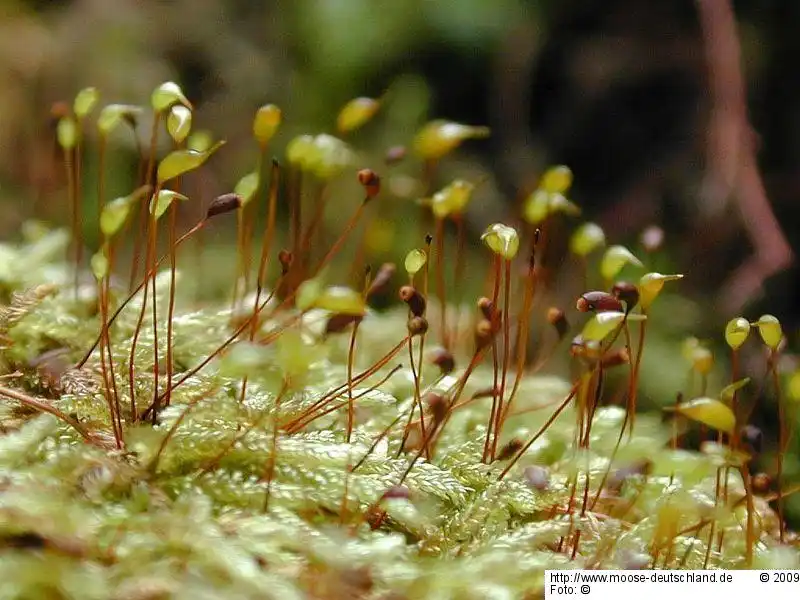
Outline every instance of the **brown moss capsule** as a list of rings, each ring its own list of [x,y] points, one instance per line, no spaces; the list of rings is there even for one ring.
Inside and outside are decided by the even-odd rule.
[[[446,375],[452,372],[455,368],[455,363],[454,358],[451,352],[444,348],[437,348],[430,354],[430,362],[438,367],[443,375]]]
[[[623,307],[619,299],[606,292],[600,291],[593,291],[582,294],[576,302],[576,308],[582,312],[605,312],[610,311],[623,312]]]
[[[547,320],[555,329],[560,340],[564,338],[569,328],[569,324],[566,318],[564,311],[556,307],[550,307],[547,312]]]
[[[492,341],[494,334],[494,329],[491,322],[487,319],[482,319],[476,324],[475,331],[475,342],[478,349],[481,349],[487,345]]]
[[[752,454],[758,454],[761,452],[763,444],[763,432],[758,427],[751,425],[746,425],[740,429],[740,436],[741,440],[744,445],[744,449]]]
[[[406,285],[400,288],[399,293],[400,299],[407,304],[412,314],[416,317],[420,317],[425,314],[426,306],[426,301],[423,295],[418,292],[413,286]]]
[[[372,281],[367,291],[367,296],[368,298],[375,294],[382,293],[388,285],[396,270],[395,264],[391,263],[383,263],[380,267],[375,277]]]
[[[448,408],[446,398],[442,394],[431,391],[424,394],[421,401],[428,407],[428,410],[434,419],[434,423],[437,424],[442,422],[446,416]]]
[[[401,161],[406,157],[407,153],[407,149],[403,146],[393,146],[388,149],[385,156],[385,164],[390,165],[395,164]]]
[[[476,305],[484,317],[484,318],[491,321],[495,315],[495,308],[493,302],[489,298],[485,297],[480,297]]]
[[[611,291],[614,296],[625,303],[628,311],[632,310],[636,306],[639,301],[639,291],[637,286],[632,283],[624,281],[621,281],[614,284]]]
[[[496,458],[497,461],[507,460],[511,458],[522,448],[523,444],[521,440],[517,438],[513,438],[507,443],[499,449]]]
[[[525,481],[529,486],[539,491],[544,491],[548,489],[550,484],[550,475],[549,470],[545,467],[537,465],[533,465],[525,468],[523,474]]]
[[[358,171],[357,176],[359,182],[366,190],[367,199],[371,199],[379,194],[381,185],[380,178],[372,169],[363,169]]]
[[[771,477],[767,474],[762,472],[755,474],[752,478],[752,482],[753,492],[760,494],[764,494],[770,490],[771,484]]]
[[[285,275],[287,274],[293,262],[293,256],[292,252],[286,249],[282,249],[278,254],[278,259],[281,265],[282,269],[282,274]]]
[[[425,239],[425,243],[428,247],[429,246],[431,245],[433,240],[433,236],[430,234],[426,234]]]
[[[235,193],[229,193],[218,196],[210,203],[206,213],[206,220],[218,215],[234,211],[241,207],[243,202],[242,197]]]
[[[360,322],[363,318],[362,316],[347,314],[332,314],[326,323],[325,334],[326,336],[330,334],[341,332],[353,323]]]
[[[394,485],[385,491],[380,499],[410,499],[410,492],[409,488],[403,485]]]
[[[411,318],[408,322],[408,331],[411,336],[424,335],[428,330],[428,322],[424,317],[416,316]]]
[[[610,368],[622,365],[630,364],[630,355],[626,348],[622,348],[615,351],[604,355],[601,361],[601,365],[605,368]]]

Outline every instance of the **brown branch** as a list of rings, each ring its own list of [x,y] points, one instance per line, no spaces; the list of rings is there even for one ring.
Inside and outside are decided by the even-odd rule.
[[[709,129],[708,150],[709,175],[706,184],[706,207],[713,213],[719,214],[731,198],[735,201],[743,224],[754,249],[754,253],[724,284],[719,297],[720,304],[727,312],[737,312],[760,291],[766,279],[787,267],[793,260],[792,252],[769,203],[757,163],[753,132],[748,121],[744,78],[741,65],[741,49],[737,35],[735,16],[730,0],[697,0],[700,22],[704,38],[713,107]]]

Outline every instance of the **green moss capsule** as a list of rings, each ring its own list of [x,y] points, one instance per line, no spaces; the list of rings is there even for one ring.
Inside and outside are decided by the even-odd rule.
[[[100,215],[100,229],[104,236],[110,237],[116,234],[122,227],[130,214],[131,206],[131,202],[129,197],[119,197],[105,204]]]
[[[626,317],[625,313],[620,311],[604,311],[606,312],[595,313],[591,319],[586,323],[581,333],[581,338],[586,342],[598,342],[603,340],[613,331],[622,324]]]
[[[321,292],[314,302],[314,307],[332,312],[336,314],[346,315],[363,316],[366,311],[366,307],[364,299],[361,294],[350,288],[343,286],[330,286]]]
[[[242,177],[237,183],[233,191],[240,196],[242,201],[242,206],[244,206],[250,202],[254,197],[259,187],[259,176],[258,172],[252,172]]]
[[[99,99],[99,93],[97,89],[93,87],[88,87],[79,91],[75,98],[73,105],[73,110],[78,119],[83,119],[93,110]]]
[[[267,145],[274,136],[280,126],[282,119],[282,113],[279,107],[273,104],[267,104],[259,108],[256,112],[253,123],[253,135],[257,142],[262,146]]]
[[[760,317],[759,320],[752,324],[758,327],[759,333],[764,343],[772,350],[776,350],[780,344],[783,336],[782,328],[778,319],[774,315],[766,314]]]
[[[337,117],[337,128],[340,133],[344,134],[358,129],[371,120],[380,108],[380,102],[376,99],[365,97],[359,97],[349,101],[340,111]]]
[[[679,280],[683,278],[682,274],[665,275],[660,273],[650,272],[641,277],[638,287],[640,295],[639,302],[643,309],[647,309],[659,294],[666,282]]]
[[[60,119],[57,126],[57,139],[60,146],[63,150],[73,150],[77,144],[78,138],[78,130],[77,125],[73,117],[69,116],[65,116]]]
[[[90,260],[90,266],[93,274],[96,280],[100,281],[108,275],[109,267],[109,262],[104,246],[92,256]]]
[[[750,378],[743,378],[724,387],[721,391],[719,395],[720,399],[725,402],[730,402],[734,396],[738,391],[746,386],[750,383]]]
[[[177,83],[169,81],[161,84],[151,93],[151,105],[154,111],[158,113],[164,112],[174,105],[179,103],[191,110],[192,106]]]
[[[751,327],[750,323],[742,317],[737,317],[732,319],[726,324],[724,336],[727,344],[734,350],[739,349],[747,339],[750,333]]]
[[[181,194],[171,190],[160,190],[157,195],[152,198],[149,207],[150,213],[158,220],[175,200],[187,200],[188,198]]]
[[[122,123],[125,122],[133,126],[142,111],[140,107],[132,105],[120,104],[110,104],[102,108],[98,117],[97,124],[98,129],[102,135],[107,135]]]
[[[404,263],[405,269],[410,276],[413,276],[423,268],[427,261],[427,253],[422,249],[413,249],[406,255]]]
[[[199,151],[187,149],[176,150],[167,155],[158,165],[157,174],[158,183],[162,184],[170,180],[180,176],[199,167],[218,149],[226,142],[220,140],[205,151]]]
[[[463,212],[470,200],[476,185],[464,180],[457,179],[441,190],[435,193],[431,199],[431,208],[434,214],[438,218],[446,218],[450,216],[457,216]]]
[[[416,153],[422,158],[428,160],[437,160],[451,152],[466,140],[484,138],[490,135],[489,128],[481,126],[473,126],[441,120],[434,120],[424,125],[416,135],[413,146]]]
[[[707,348],[699,345],[691,352],[691,362],[693,370],[702,375],[706,375],[710,373],[714,365],[714,357],[712,352]]]
[[[700,397],[677,405],[676,407],[668,407],[664,410],[670,410],[692,420],[703,424],[714,429],[730,434],[734,431],[736,424],[735,416],[732,410],[724,403],[716,399],[705,397]]]
[[[605,245],[606,239],[604,232],[600,226],[591,222],[587,222],[577,228],[570,238],[569,245],[570,251],[577,256],[584,257]]]
[[[178,104],[171,107],[167,119],[167,129],[170,136],[176,144],[182,144],[186,139],[190,133],[192,122],[192,112],[187,107]]]
[[[642,262],[629,250],[625,247],[620,245],[613,245],[608,248],[602,258],[600,268],[601,274],[603,278],[609,281],[614,279],[626,265],[633,265],[639,267],[643,266]]]
[[[569,167],[562,165],[558,165],[549,168],[543,175],[539,185],[539,188],[547,192],[557,194],[565,194],[571,186],[573,181],[573,174]]]
[[[513,228],[500,223],[496,223],[489,226],[482,235],[481,239],[488,248],[505,260],[512,260],[517,254],[519,247],[519,237],[517,231]]]

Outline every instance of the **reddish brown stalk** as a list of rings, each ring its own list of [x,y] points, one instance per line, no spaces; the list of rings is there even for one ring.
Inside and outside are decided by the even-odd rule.
[[[355,349],[359,325],[360,321],[356,321],[353,325],[349,344],[347,364],[347,388],[348,394],[347,429],[346,442],[350,444],[355,420],[353,390],[353,367],[355,356]]]
[[[446,350],[450,351],[450,342],[447,327],[447,315],[446,286],[444,268],[444,254],[445,250],[444,237],[444,220],[438,216],[435,220],[436,257],[437,285],[437,294],[439,299],[440,311],[440,336],[442,345]]]
[[[503,421],[507,418],[512,404],[518,391],[523,375],[527,356],[527,348],[530,324],[530,316],[535,290],[535,262],[533,250],[528,265],[528,271],[525,288],[523,302],[518,321],[516,340],[517,358],[515,380],[507,403],[502,417]]]
[[[199,393],[193,397],[187,403],[184,409],[172,425],[162,440],[155,455],[148,466],[148,471],[152,473],[156,472],[158,464],[163,453],[170,440],[173,438],[178,428],[188,415],[191,410],[201,401],[208,398],[214,389],[212,389]]]
[[[280,178],[280,166],[274,159],[272,164],[270,185],[268,191],[268,210],[265,233],[262,237],[262,245],[256,283],[256,292],[253,309],[253,316],[248,337],[249,341],[253,343],[260,319],[256,316],[260,305],[266,276],[268,269],[274,235],[277,200]],[[240,402],[243,402],[246,395],[247,383],[246,375],[242,382],[240,397]],[[262,150],[262,157],[265,150],[265,146]]]
[[[429,430],[427,438],[423,438],[422,446],[416,454],[400,478],[396,485],[401,485],[413,469],[417,462],[427,450],[427,455],[433,457],[436,440],[435,436],[443,431],[452,413],[452,407],[456,405],[463,391],[470,376],[482,358],[483,350],[480,350],[473,355],[473,357],[464,373],[459,380],[457,388],[448,404],[445,416],[441,422],[433,424]]]
[[[317,267],[316,272],[317,274],[326,266],[339,250],[357,223],[364,209],[368,203],[369,198],[367,198],[362,202],[361,202],[355,212],[347,223],[344,229],[338,238],[331,247],[328,252],[323,258]]]
[[[81,245],[79,232],[80,226],[79,216],[80,212],[76,195],[75,175],[74,166],[74,149],[64,149],[64,162],[67,180],[67,185],[68,199],[71,215],[71,227],[73,250],[74,270],[73,274],[74,296],[76,303],[79,298],[79,272],[80,262],[79,258],[80,254],[78,249]]]
[[[494,427],[498,412],[501,408],[500,404],[503,400],[495,393],[492,398],[492,403],[490,415],[487,425],[486,435],[484,443],[482,462],[486,463],[490,462],[490,452],[492,440],[492,436],[496,434]],[[493,310],[497,310],[502,274],[501,266],[502,260],[500,254],[495,254],[492,270],[493,278],[493,290],[491,299]],[[496,335],[492,335],[492,342],[493,372],[493,390],[499,390],[499,363],[497,353],[497,342]],[[504,321],[507,315],[502,315]]]
[[[639,328],[639,337],[636,355],[634,362],[633,370],[629,381],[628,400],[626,410],[629,420],[629,436],[633,435],[636,413],[636,406],[638,391],[638,380],[644,347],[646,331],[646,320],[641,320]],[[646,311],[642,310],[642,314],[646,316]]]
[[[308,417],[312,415],[317,411],[324,408],[327,404],[334,400],[347,390],[347,384],[342,384],[315,402],[292,421],[285,425],[285,429],[291,433],[295,433],[322,415],[318,414],[309,419]],[[407,338],[404,338],[401,342],[397,344],[385,355],[369,368],[353,378],[354,384],[357,384],[371,376],[384,366],[397,355],[406,343]]]
[[[280,411],[281,399],[284,394],[288,384],[285,380],[282,387],[275,401],[271,449],[270,455],[268,459],[265,476],[267,485],[263,507],[263,512],[267,514],[269,507],[269,503],[273,478],[277,461],[277,443],[280,421]]]
[[[782,493],[783,479],[783,457],[787,447],[787,440],[788,436],[784,402],[780,380],[777,368],[778,352],[773,348],[770,352],[769,362],[777,399],[779,427],[778,430],[778,444],[776,476],[776,482],[778,498],[777,499],[777,510],[779,522],[779,541],[783,544],[785,540],[786,528],[784,517],[784,497]]]
[[[293,424],[298,420],[296,418],[292,423],[291,427],[284,427],[288,434],[296,433],[309,425],[316,420],[337,411],[342,408],[347,407],[350,401],[349,398],[340,403],[333,406],[327,406],[343,394],[339,393],[334,395],[328,394],[324,409],[316,414],[310,419],[297,425]],[[394,368],[376,384],[354,396],[352,400],[356,401],[367,394],[377,389],[384,383],[403,366],[399,365]],[[353,378],[354,385],[370,377],[373,373],[363,373]]]
[[[453,287],[456,309],[456,317],[451,336],[451,340],[455,340],[458,344],[459,334],[459,319],[462,296],[462,285],[465,280],[464,275],[466,264],[466,255],[465,251],[466,239],[466,231],[463,216],[459,214],[454,217],[457,233],[456,257],[454,270],[455,276]]]
[[[177,202],[175,201],[170,204],[169,213],[169,244],[170,266],[170,288],[168,304],[167,327],[166,375],[167,381],[166,395],[164,402],[165,406],[169,406],[171,399],[171,387],[174,369],[174,355],[173,322],[176,294],[177,251],[176,246]],[[179,191],[178,185],[176,182],[176,191]]]
[[[495,432],[493,439],[493,443],[490,455],[492,462],[496,456],[498,440],[502,433],[503,417],[507,409],[504,405],[507,377],[510,355],[510,292],[511,270],[511,260],[505,260],[504,302],[503,317],[503,351],[502,374],[499,393],[499,397],[498,410],[496,415]]]
[[[143,202],[140,209],[139,224],[135,238],[129,285],[129,290],[133,290],[138,273],[143,236],[147,230],[148,217],[149,213],[149,203]],[[161,117],[161,112],[155,112],[154,117],[153,126],[152,126],[147,165],[141,179],[142,185],[149,185],[153,174],[158,136],[158,129]],[[147,273],[147,267],[145,267],[145,273]],[[145,276],[145,283],[147,280],[147,276]]]
[[[169,256],[169,254],[164,254],[157,260],[153,270],[147,273],[147,278],[143,279],[129,294],[126,298],[117,308],[108,321],[106,328],[110,327],[125,308],[142,289],[150,278],[155,276],[156,270]],[[207,219],[204,218],[191,229],[181,236],[175,243],[176,248],[194,234],[201,230],[207,223]],[[76,368],[82,368],[100,343],[103,332],[102,330],[93,344],[76,365]]]
[[[74,429],[88,442],[92,442],[92,436],[86,428],[76,420],[53,406],[33,397],[27,395],[15,389],[0,386],[0,395],[1,395],[16,401],[38,411],[48,413],[56,417],[69,425]]]
[[[513,467],[534,443],[542,436],[568,405],[575,395],[578,389],[578,383],[575,383],[567,397],[565,399],[531,439],[523,446],[509,462],[497,479],[502,480]]]

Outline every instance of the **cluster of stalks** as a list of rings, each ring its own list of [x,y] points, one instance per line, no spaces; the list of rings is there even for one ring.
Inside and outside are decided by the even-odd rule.
[[[589,222],[577,227],[569,241],[570,250],[585,286],[574,307],[589,317],[579,332],[573,331],[565,309],[545,306],[549,284],[540,261],[562,229],[562,220],[580,213],[567,196],[573,176],[565,166],[549,169],[525,202],[520,228],[530,234],[522,240],[517,228],[499,222],[489,226],[481,237],[490,254],[487,295],[476,300],[471,348],[459,344],[458,324],[449,323],[446,284],[450,262],[445,258],[446,221],[454,222],[457,237],[454,278],[456,292],[465,275],[466,237],[463,215],[479,182],[454,181],[421,203],[434,217],[434,232],[404,259],[408,279],[396,292],[408,310],[407,334],[368,367],[357,371],[358,332],[372,298],[392,287],[396,266],[387,263],[353,283],[359,289],[322,286],[321,275],[341,251],[382,192],[380,175],[368,168],[356,173],[364,194],[336,239],[324,250],[316,245],[330,193],[329,181],[352,168],[357,157],[343,140],[326,134],[297,137],[286,146],[286,161],[268,160],[269,146],[281,123],[281,111],[271,104],[258,109],[252,128],[258,151],[255,170],[241,179],[235,191],[212,200],[204,216],[183,234],[177,232],[181,177],[201,167],[222,145],[192,141],[192,104],[175,83],[165,83],[154,90],[149,148],[140,151],[140,182],[134,194],[107,202],[104,167],[109,132],[123,125],[137,131],[144,109],[115,103],[102,109],[98,123],[98,183],[102,245],[91,261],[97,282],[100,328],[96,341],[77,364],[83,368],[98,350],[115,447],[124,449],[126,428],[148,418],[154,423],[184,383],[238,343],[267,346],[301,327],[304,314],[313,308],[329,311],[325,336],[350,331],[345,381],[289,419],[280,416],[280,402],[293,388],[288,377],[277,396],[272,420],[273,452],[265,470],[267,511],[280,434],[290,435],[305,430],[323,416],[337,415],[347,443],[355,431],[358,400],[403,367],[397,362],[405,351],[413,381],[413,398],[349,470],[356,471],[392,431],[400,433],[396,456],[408,456],[408,465],[390,492],[397,493],[419,460],[436,461],[437,446],[456,411],[487,398],[482,463],[497,466],[497,478],[506,478],[567,407],[575,408],[575,451],[588,458],[595,412],[608,399],[620,398],[626,412],[607,470],[593,481],[588,467],[578,469],[570,482],[569,501],[553,511],[584,516],[607,498],[614,459],[624,439],[633,432],[649,311],[665,284],[683,276],[646,272],[645,262],[623,246],[607,246],[602,229]],[[746,490],[747,565],[751,564],[756,541],[752,452],[741,436],[754,406],[742,403],[738,353],[752,326],[757,328],[770,353],[766,364],[778,398],[780,428],[775,479],[780,541],[784,540],[782,460],[790,436],[777,366],[783,336],[776,318],[766,315],[753,323],[739,317],[730,322],[725,337],[732,350],[733,384],[714,399],[706,392],[707,350],[698,346],[694,368],[704,376],[699,394],[672,407],[676,425],[673,447],[679,447],[678,419],[693,421],[717,431],[717,442],[729,448],[728,458],[717,474],[717,503],[728,502],[729,473],[739,470]],[[173,352],[178,250],[215,217],[236,212],[238,262],[232,287],[230,334],[204,359],[176,377]],[[572,330],[570,349],[577,371],[568,394],[527,440],[507,436],[507,421],[527,411],[516,406],[524,377],[540,370]],[[80,225],[82,155],[88,150],[81,142],[98,96],[95,90],[83,90],[71,110],[62,111],[58,128],[72,212],[76,300],[82,264]],[[488,129],[434,120],[422,128],[413,143],[426,191],[433,185],[438,162],[467,139],[487,136]],[[118,317],[136,297],[141,304],[127,366],[127,391],[118,379],[122,365],[113,362],[113,328]],[[118,292],[111,287],[119,239],[134,215],[138,215],[128,294],[111,302]],[[364,125],[379,112],[382,100],[359,98],[344,107],[337,123],[341,137]],[[150,310],[152,331],[152,384],[143,386],[135,349]],[[164,263],[169,265],[170,283],[166,318],[156,295],[155,276]],[[288,246],[277,253],[277,208],[282,201],[288,208]],[[666,525],[651,554],[669,557],[678,530]],[[251,247],[262,204],[265,212],[258,265],[253,280]],[[492,386],[468,393],[470,377],[481,365],[492,370]],[[557,547],[573,556],[579,551],[580,534],[573,521]],[[438,296],[438,321],[428,328],[431,267]],[[711,520],[697,525],[695,535],[708,528],[708,548],[725,543]],[[168,211],[168,252],[158,256],[160,217]],[[151,466],[155,472],[158,460],[197,397],[168,431]],[[610,369],[626,369],[625,384],[620,391],[606,389]],[[262,420],[241,431],[203,471],[214,468],[228,451]],[[388,170],[407,154],[393,147],[386,162]],[[173,149],[158,159],[164,133],[168,134]],[[531,340],[539,320],[547,326],[541,339]],[[516,268],[520,247],[525,248],[522,276]],[[279,264],[277,278],[268,280],[274,256]],[[159,340],[159,318],[166,321],[166,340]],[[595,278],[588,265],[599,257],[599,275]],[[638,270],[643,272],[635,282],[619,278]],[[239,387],[240,402],[247,396],[246,376]],[[536,349],[536,361],[528,360],[532,341]],[[363,242],[359,246],[357,264],[364,260]],[[266,334],[260,326],[267,320],[273,325]],[[87,437],[84,427],[63,417]],[[466,367],[457,371],[456,361],[464,359]],[[426,366],[439,372],[425,377]]]

